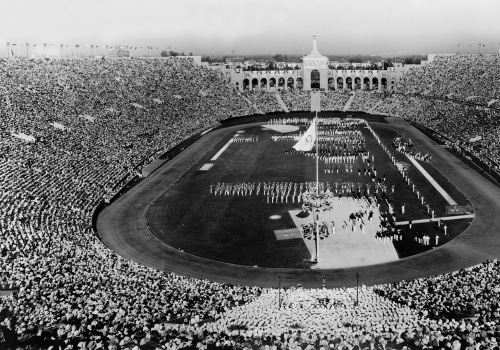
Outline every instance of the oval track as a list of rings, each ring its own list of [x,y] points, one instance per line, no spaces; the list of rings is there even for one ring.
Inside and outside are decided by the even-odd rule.
[[[353,268],[324,270],[254,268],[208,260],[186,254],[159,241],[149,231],[145,222],[145,214],[149,205],[176,180],[197,163],[198,159],[193,159],[191,155],[204,154],[208,151],[214,154],[219,150],[216,146],[221,137],[240,128],[236,126],[211,132],[122,196],[101,212],[97,220],[97,229],[103,243],[122,257],[159,270],[176,272],[177,274],[227,283],[268,287],[276,287],[280,276],[282,286],[293,286],[299,283],[305,287],[320,287],[324,278],[328,287],[351,287],[356,285],[356,272],[361,284],[370,285],[393,282],[449,272],[500,257],[500,242],[498,229],[500,225],[500,189],[422,133],[400,118],[386,118],[390,125],[396,129],[404,129],[405,134],[415,140],[424,148],[432,149],[433,165],[469,199],[475,208],[475,218],[467,230],[454,240],[436,249],[391,263]]]

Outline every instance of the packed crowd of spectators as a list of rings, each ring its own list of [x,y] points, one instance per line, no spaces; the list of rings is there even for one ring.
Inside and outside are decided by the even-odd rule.
[[[496,337],[500,336],[499,264],[495,261],[451,274],[372,288],[361,287],[358,298],[355,289],[265,289],[221,284],[153,270],[123,259],[103,246],[91,230],[91,216],[96,205],[140,171],[142,166],[187,138],[229,117],[252,114],[256,111],[226,82],[220,73],[196,65],[187,58],[162,59],[88,60],[0,60],[0,291],[16,291],[14,297],[0,296],[0,348],[55,349],[325,349],[351,350],[364,349],[498,349]],[[415,120],[458,140],[462,140],[498,156],[498,140],[492,132],[498,129],[498,115],[495,111],[459,103],[396,94],[384,101],[378,110]],[[310,111],[310,94],[305,90],[279,92],[290,111]],[[351,95],[337,92],[322,94],[326,110],[342,110]],[[266,106],[265,113],[276,109],[276,95],[263,93],[253,100],[256,106]],[[494,142],[487,147],[469,140],[479,135]],[[368,96],[366,103],[356,102],[355,108],[367,108],[374,102]],[[437,86],[433,93],[445,89]]]
[[[378,103],[381,99],[381,94],[377,92],[372,91],[356,90],[353,100],[350,105],[348,111],[357,112],[367,112]]]
[[[283,112],[283,110],[277,99],[275,92],[255,91],[245,91],[246,96],[256,107],[260,112],[266,113]]]
[[[0,310],[16,318],[15,331],[21,335],[39,328],[70,327],[58,335],[58,339],[68,342],[89,336],[99,326],[104,327],[133,325],[138,328],[145,322],[164,322],[187,316],[202,319],[233,305],[247,301],[259,293],[258,289],[230,286],[161,273],[121,259],[102,245],[91,231],[91,216],[96,205],[139,171],[139,167],[189,137],[229,117],[251,114],[251,107],[226,82],[219,73],[196,65],[188,59],[163,59],[87,60],[0,60],[0,172],[0,279],[3,290],[18,289],[16,299],[0,299]],[[12,133],[30,136],[25,138],[14,137]]]
[[[290,112],[299,111],[311,111],[311,91],[304,90],[300,89],[292,89],[294,90],[288,89],[290,90],[284,90],[279,92],[282,100],[287,108]]]
[[[321,98],[320,102],[322,111],[342,111],[351,96],[351,94],[347,91],[330,91],[321,94]]]
[[[495,170],[500,170],[500,143],[499,139],[500,127],[500,112],[495,110],[483,107],[466,105],[452,101],[429,99],[422,97],[412,97],[401,95],[395,95],[384,100],[376,109],[380,112],[402,117],[418,123],[439,133],[447,140],[450,147],[462,148],[471,152]]]
[[[303,111],[311,111],[311,92],[300,89],[281,90],[279,93],[285,105],[290,112]],[[322,111],[342,111],[352,95],[352,92],[339,90],[341,91],[335,91],[321,92],[320,105]],[[254,103],[258,109],[265,113],[279,112],[283,110],[277,101],[274,92],[244,92],[250,101]],[[381,100],[381,95],[377,93],[367,91],[357,90],[350,106],[349,111],[359,112],[366,112],[372,108],[377,102]]]
[[[437,57],[433,62],[418,68],[410,69],[397,89],[397,92],[377,106],[376,111],[402,117],[419,123],[437,132],[446,138],[450,147],[467,150],[480,159],[493,170],[500,171],[500,111],[497,106],[500,98],[500,58],[496,55],[455,55],[451,56]]]
[[[404,281],[389,285],[379,286],[375,289],[376,293],[403,305],[420,310],[430,318],[437,320],[444,318],[453,319],[461,319],[466,318],[475,325],[500,325],[500,263],[495,260],[485,262],[479,265],[457,271],[452,273],[408,281]]]
[[[431,97],[447,98],[460,101],[486,105],[487,103],[500,98],[500,55],[453,55],[451,56],[436,56],[434,60],[429,64],[424,65],[416,69],[410,69],[398,87],[399,91],[410,94],[423,95]]]

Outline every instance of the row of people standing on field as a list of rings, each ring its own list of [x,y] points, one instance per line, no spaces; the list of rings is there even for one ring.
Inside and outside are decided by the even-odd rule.
[[[330,174],[339,173],[341,168],[345,169],[345,172],[348,173],[352,173],[353,171],[353,164],[344,164],[344,166],[342,166],[338,164],[325,164],[324,168],[324,172],[328,174]]]
[[[375,234],[375,236],[376,240],[381,241],[402,241],[403,239],[403,231],[400,229],[394,229],[390,227],[386,229],[378,230]]]
[[[223,182],[221,183],[219,182],[215,185],[210,185],[210,193],[216,195],[223,195],[227,196],[232,195],[245,196],[253,194],[254,189],[256,189],[256,196],[260,190],[260,182],[256,187],[254,182],[242,183],[227,183]]]
[[[235,135],[231,140],[231,142],[258,142],[259,138],[257,135]]]
[[[377,141],[380,146],[384,151],[392,162],[398,169],[398,171],[402,176],[405,182],[412,190],[416,195],[417,199],[422,206],[426,208],[428,213],[434,217],[435,212],[431,207],[428,201],[424,197],[420,190],[413,182],[409,177],[409,173],[407,167],[401,165],[401,164],[394,155],[392,149],[386,146],[375,132],[368,122],[366,122],[366,126],[373,135]],[[426,154],[424,158],[431,160]],[[409,143],[413,146],[413,141]],[[394,143],[395,139],[393,142],[394,147]]]
[[[356,118],[322,118],[317,118],[319,126],[324,125],[334,126],[338,128],[350,128],[360,125],[364,123],[364,119]],[[273,118],[268,121],[268,125],[289,125],[304,124],[309,125],[313,122],[314,118],[300,117],[288,117],[284,118]]]
[[[360,125],[364,123],[364,119],[356,118],[318,118],[318,127],[327,126],[339,129],[353,129]],[[307,127],[312,123],[314,119],[307,119],[305,123]]]
[[[288,125],[305,124],[309,122],[311,118],[299,117],[288,117],[286,118],[273,118],[268,121],[268,125]]]
[[[315,196],[316,190],[316,182],[306,182],[302,183],[282,181],[275,181],[271,182],[245,182],[241,183],[223,182],[219,182],[214,185],[210,185],[210,193],[216,196],[243,196],[262,195],[268,197],[268,202],[277,203],[280,201],[283,203],[290,200],[297,203],[309,201],[312,196]],[[379,207],[383,201],[390,202],[387,185],[383,184],[381,178],[374,185],[369,183],[339,182],[332,183],[328,182],[319,182],[317,192],[323,198],[336,198],[340,200],[344,197],[359,200],[365,199],[371,205]]]
[[[407,141],[402,135],[397,135],[393,140],[392,145],[397,151],[406,155],[414,158],[421,161],[430,161],[432,157],[428,153],[424,154],[415,148],[412,140],[410,137]]]

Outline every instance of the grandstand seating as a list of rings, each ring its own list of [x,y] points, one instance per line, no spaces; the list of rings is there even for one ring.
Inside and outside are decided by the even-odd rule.
[[[226,81],[219,72],[198,66],[186,58],[134,59],[117,60],[0,60],[0,283],[3,290],[18,289],[16,298],[0,298],[0,346],[12,344],[20,348],[105,348],[220,349],[224,348],[341,349],[367,348],[424,349],[495,348],[500,318],[498,295],[498,262],[489,262],[457,273],[390,285],[361,289],[360,306],[355,306],[355,289],[325,290],[288,289],[281,294],[276,290],[227,285],[159,272],[123,259],[104,247],[91,230],[91,215],[100,201],[111,196],[146,164],[185,139],[228,118],[257,112]],[[411,71],[397,93],[387,97],[367,92],[356,92],[351,111],[369,111],[377,102],[382,101],[377,110],[421,123],[470,148],[473,152],[500,161],[499,114],[487,104],[499,97],[500,76],[498,58],[488,56],[468,58],[459,56],[438,60],[426,67]],[[310,110],[310,94],[307,90],[279,92],[289,111]],[[247,97],[264,113],[282,111],[273,93],[255,93]],[[341,110],[349,98],[348,92],[328,92],[322,98],[322,110]],[[36,142],[15,137],[12,133],[32,136]],[[181,327],[170,324],[180,319],[190,324]],[[206,318],[215,322],[198,323]],[[450,93],[454,101],[445,100]],[[481,135],[477,142],[469,140]]]

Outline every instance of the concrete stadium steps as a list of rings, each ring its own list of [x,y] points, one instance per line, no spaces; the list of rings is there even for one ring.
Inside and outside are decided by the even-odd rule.
[[[348,100],[343,108],[343,112],[347,112],[349,109],[355,97],[355,92],[350,96],[349,100]]]
[[[377,110],[376,109],[383,101],[381,100],[379,101],[372,107],[366,112],[369,113],[375,113],[373,112]]]
[[[260,110],[254,102],[253,102],[246,96],[236,89],[235,89],[242,98],[259,114],[266,114],[261,110]]]

